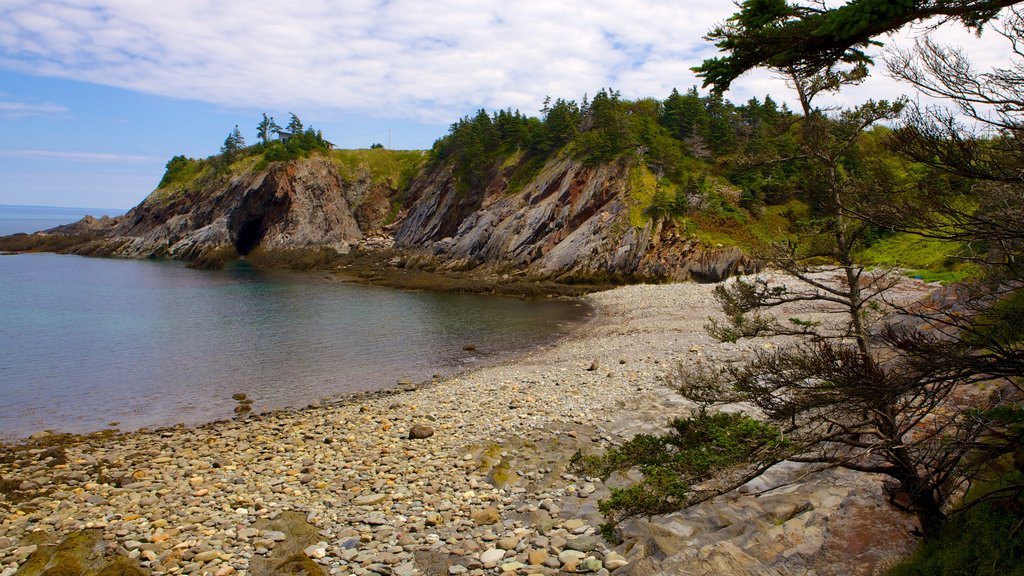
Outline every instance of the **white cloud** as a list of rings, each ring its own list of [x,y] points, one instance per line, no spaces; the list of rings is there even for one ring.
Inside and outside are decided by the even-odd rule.
[[[52,103],[32,103],[9,100],[0,100],[0,116],[10,118],[15,118],[29,116],[48,116],[64,114],[68,112],[67,108],[61,105]],[[6,95],[0,94],[0,99]]]
[[[684,89],[699,82],[689,68],[715,52],[702,36],[736,8],[732,3],[716,1],[639,0],[632,2],[601,0],[553,2],[546,0],[440,0],[430,3],[419,0],[295,0],[285,3],[256,3],[241,0],[152,2],[140,0],[10,0],[0,11],[0,65],[28,73],[65,77],[171,97],[197,100],[234,107],[354,112],[376,116],[398,116],[446,123],[479,107],[491,109],[514,107],[532,114],[546,95],[575,99],[609,85],[629,97],[666,96],[673,86]],[[771,91],[777,99],[792,101],[781,82],[760,71],[739,80],[729,97],[739,101]],[[889,97],[907,91],[878,72],[856,97]],[[996,53],[990,35],[979,43],[961,35],[955,41],[968,42],[988,59]]]
[[[141,155],[91,152],[85,151],[63,151],[28,149],[0,149],[0,157],[6,157],[32,159],[59,160],[82,162],[108,162],[123,163],[130,162],[135,163],[161,161],[156,157]]]

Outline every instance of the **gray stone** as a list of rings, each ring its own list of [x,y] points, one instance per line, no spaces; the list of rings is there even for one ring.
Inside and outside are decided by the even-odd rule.
[[[416,424],[410,428],[408,435],[408,439],[425,439],[434,435],[434,430],[428,426],[420,424]]]
[[[567,540],[566,545],[567,549],[583,552],[589,552],[593,551],[597,548],[599,541],[597,537],[586,535],[582,535]]]

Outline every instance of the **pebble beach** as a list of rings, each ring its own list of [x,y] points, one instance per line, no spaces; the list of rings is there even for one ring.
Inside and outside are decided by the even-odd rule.
[[[4,447],[0,461],[0,576],[29,573],[40,552],[84,530],[94,553],[130,559],[134,565],[154,574],[453,574],[631,573],[642,552],[626,543],[615,545],[600,538],[597,500],[609,493],[600,479],[576,476],[566,466],[576,450],[596,451],[641,432],[659,431],[672,417],[685,416],[694,408],[665,385],[666,376],[678,363],[719,362],[748,355],[764,342],[717,343],[703,329],[709,317],[716,314],[711,285],[685,284],[622,287],[584,297],[596,310],[595,318],[558,343],[516,359],[433,383],[406,383],[386,392],[323,401],[300,410],[283,410],[204,425],[65,439],[40,433],[22,445]]]

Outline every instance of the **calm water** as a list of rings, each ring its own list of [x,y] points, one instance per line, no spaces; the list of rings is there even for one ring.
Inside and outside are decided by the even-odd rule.
[[[52,228],[61,225],[78,221],[88,214],[98,218],[104,215],[116,216],[124,213],[124,210],[84,208],[71,208],[40,206],[20,206],[0,204],[0,236],[18,233],[29,233]]]
[[[428,379],[432,374],[450,372],[549,342],[587,314],[587,309],[573,302],[524,301],[497,297],[419,293],[350,285],[320,275],[258,270],[242,266],[220,271],[192,271],[179,263],[85,258],[50,254],[0,255],[0,435],[9,439],[44,429],[84,432],[101,429],[116,421],[121,429],[207,421],[232,416],[232,393],[243,392],[253,399],[256,411],[288,406],[301,407],[319,399],[348,392],[392,387],[399,378]],[[475,344],[477,352],[462,351],[465,344]]]

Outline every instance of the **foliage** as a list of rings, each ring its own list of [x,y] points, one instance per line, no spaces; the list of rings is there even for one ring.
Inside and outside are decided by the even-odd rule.
[[[298,116],[293,113],[289,113],[290,119],[286,129],[289,132],[294,135],[297,135],[301,133],[305,130],[303,125],[301,121]]]
[[[258,170],[264,169],[269,163],[277,161],[286,161],[308,157],[315,154],[326,154],[329,150],[327,143],[321,132],[310,127],[302,131],[294,133],[288,138],[286,143],[277,140],[263,146],[256,151],[262,152],[263,156],[254,168]]]
[[[877,138],[862,131],[874,121],[892,117],[903,104],[869,103],[839,114],[827,114],[811,106],[816,95],[863,79],[868,61],[862,49],[873,42],[871,37],[929,15],[942,14],[978,29],[1008,3],[970,2],[879,3],[872,0],[854,0],[839,8],[797,6],[776,0],[749,0],[731,20],[710,34],[729,55],[705,62],[699,72],[720,91],[748,68],[765,64],[788,74],[800,97],[802,111],[800,145],[808,161],[801,168],[808,182],[824,192],[812,201],[813,217],[801,224],[798,237],[779,248],[772,260],[792,277],[784,286],[742,282],[719,291],[732,330],[719,330],[721,337],[736,338],[768,331],[802,333],[811,338],[799,346],[760,352],[754,361],[730,368],[722,383],[755,404],[799,446],[791,460],[821,463],[890,476],[893,501],[916,513],[926,544],[943,557],[939,542],[974,514],[986,518],[986,503],[968,502],[956,510],[956,496],[980,481],[1001,474],[1010,455],[1019,470],[1024,459],[1024,433],[1018,416],[1024,355],[1020,327],[1024,280],[1018,261],[1024,250],[1019,173],[1024,151],[1019,139],[1024,101],[1017,61],[1012,67],[979,75],[965,55],[925,40],[890,62],[890,72],[932,95],[951,99],[966,116],[997,130],[995,137],[981,137],[963,128],[951,113],[913,108],[906,124],[885,139],[913,165],[878,157]],[[950,246],[985,273],[983,280],[963,283],[924,302],[899,308],[899,314],[871,327],[893,279],[883,271],[868,272],[857,258],[913,234],[927,238],[929,247]],[[762,324],[758,311],[808,303],[827,304],[846,318],[838,332],[798,317],[789,327],[772,318]],[[993,546],[972,544],[930,565],[925,574],[953,567],[952,573],[978,573],[980,563],[1001,563]],[[1003,31],[1018,58],[1024,18],[1013,12]],[[1017,472],[1000,494],[1016,500],[1024,490],[1024,483]],[[830,280],[820,270],[821,256],[832,262]],[[1009,539],[1020,529],[1019,501],[1014,503],[1015,525]],[[1017,562],[1021,553],[1012,543],[1004,549]],[[981,114],[978,105],[995,105],[995,115]]]
[[[643,476],[643,480],[627,488],[613,489],[610,498],[599,502],[599,508],[611,524],[636,515],[652,515],[677,509],[702,496],[699,490],[696,494],[692,485],[711,479],[726,470],[756,460],[772,460],[784,453],[789,445],[776,428],[744,415],[701,410],[692,417],[673,420],[670,434],[659,436],[641,434],[601,455],[585,455],[579,452],[572,458],[572,466],[581,472],[608,478],[613,472],[637,467]]]
[[[426,161],[426,157],[422,151],[407,151],[387,150],[382,147],[365,150],[334,150],[330,152],[330,157],[337,167],[342,178],[352,182],[366,177],[375,185],[384,185],[395,191],[404,191]]]
[[[705,86],[712,85],[717,93],[725,92],[734,80],[747,71],[760,67],[790,69],[807,76],[844,64],[867,64],[871,62],[865,50],[880,43],[873,39],[883,34],[896,31],[908,24],[937,16],[956,21],[978,31],[1004,7],[1015,4],[1017,0],[928,0],[924,1],[852,0],[841,6],[826,8],[818,2],[789,3],[784,0],[745,0],[737,13],[707,35],[726,56],[708,59],[694,69],[703,78]]]
[[[268,144],[271,139],[271,135],[275,132],[281,130],[281,127],[277,124],[272,116],[268,117],[266,113],[263,113],[261,121],[257,125],[257,134],[262,144]]]
[[[963,254],[964,247],[961,243],[927,238],[914,234],[900,232],[890,234],[875,240],[864,246],[858,254],[865,264],[876,266],[903,268],[908,276],[919,278],[926,282],[941,282],[946,283],[963,281],[978,275],[980,270],[970,263],[959,260],[958,256]]]
[[[178,155],[173,157],[166,165],[166,170],[157,188],[162,188],[186,182],[198,175],[206,167],[203,161],[186,157],[182,155]]]
[[[999,488],[1024,484],[1024,479],[1018,471],[1008,475],[997,484],[977,491],[978,496],[972,495],[971,501],[981,501],[978,505],[952,517],[937,538],[922,544],[914,554],[889,571],[889,576],[943,576],[966,575],[991,576],[1024,576],[1024,564],[1020,563],[1024,555],[1024,531],[1021,526],[1024,497],[1019,491],[1001,494],[994,493]],[[993,497],[985,502],[980,499]]]
[[[225,141],[220,150],[223,157],[227,164],[233,162],[238,152],[245,148],[245,141],[239,130],[238,125],[235,125],[233,131],[226,137]]]

